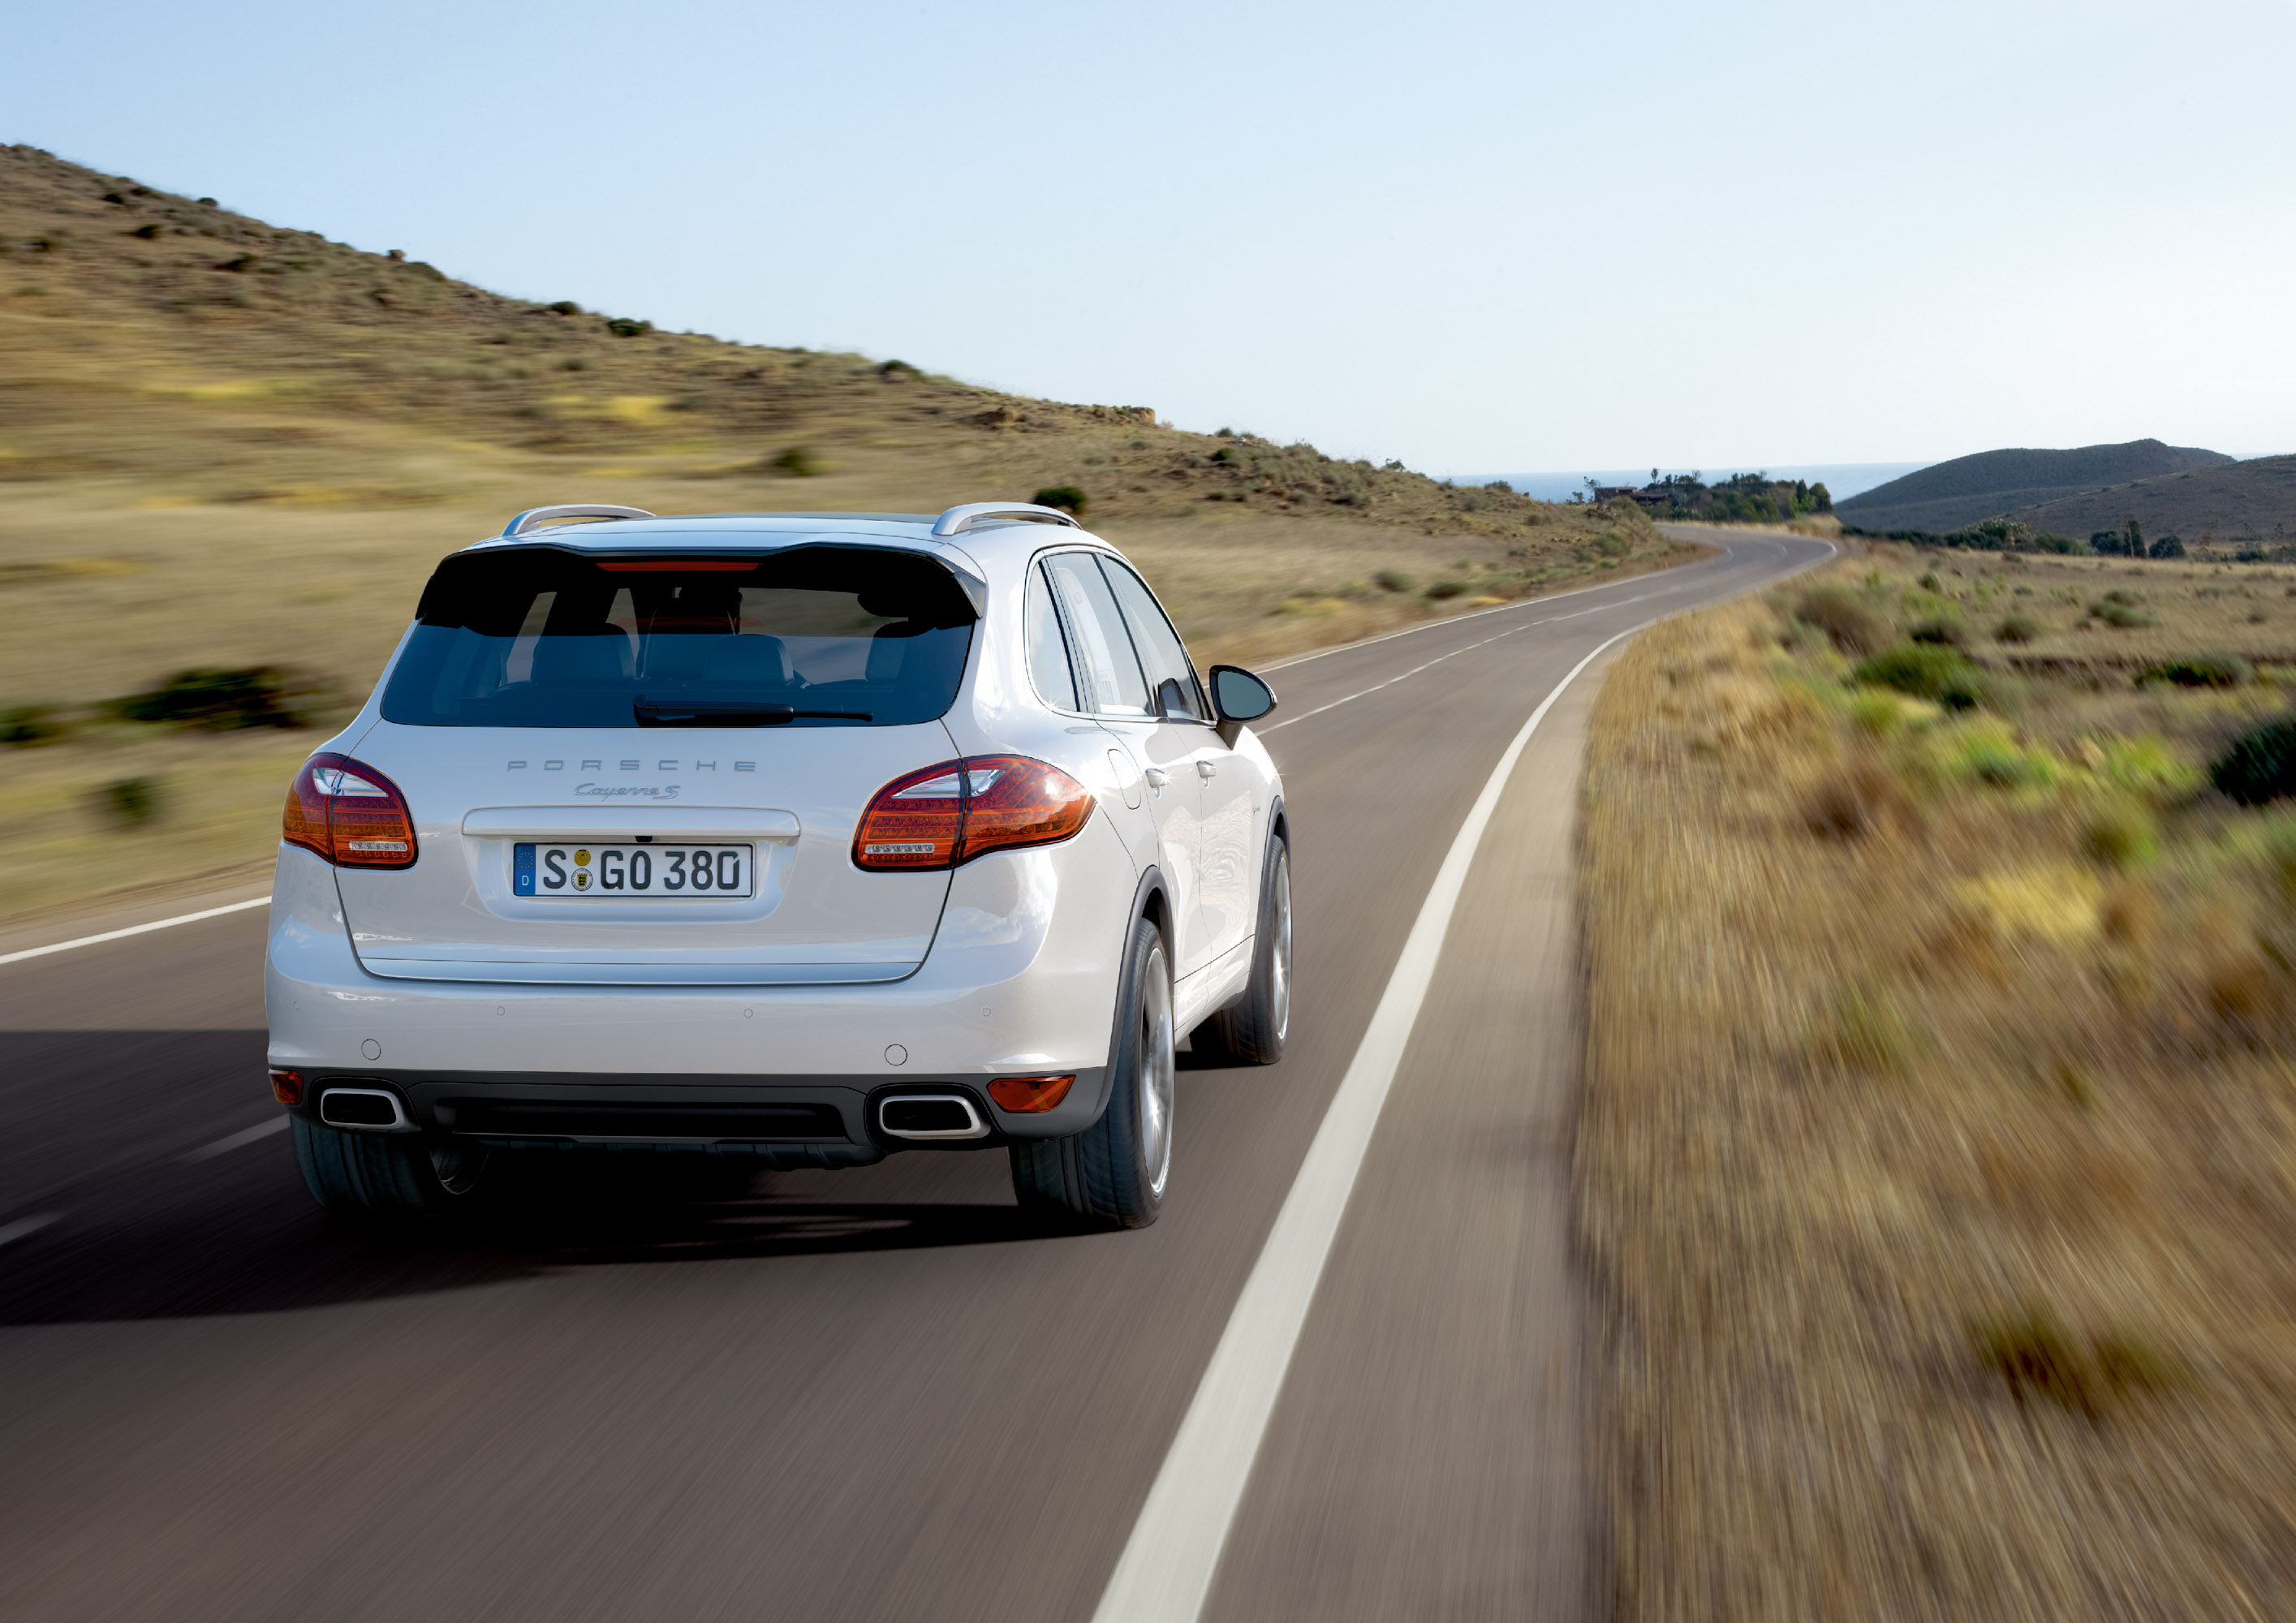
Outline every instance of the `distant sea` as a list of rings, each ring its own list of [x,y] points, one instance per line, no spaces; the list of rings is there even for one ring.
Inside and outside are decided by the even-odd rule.
[[[1771,479],[1824,483],[1835,502],[1843,500],[1933,463],[1923,462],[1841,464],[1779,464],[1718,466],[1702,469],[1660,468],[1660,475],[1696,473],[1710,484],[1739,472],[1760,472]],[[1592,470],[1505,474],[1451,476],[1454,483],[1481,485],[1503,479],[1516,490],[1542,500],[1563,501],[1574,491],[1584,491],[1587,479],[1603,486],[1642,485],[1651,480],[1650,468],[1629,470]]]

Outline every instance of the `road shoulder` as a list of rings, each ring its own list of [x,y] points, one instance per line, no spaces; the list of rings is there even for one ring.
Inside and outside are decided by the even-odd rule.
[[[1570,1225],[1571,1133],[1577,1102],[1580,989],[1573,849],[1587,715],[1611,654],[1566,691],[1519,761],[1488,828],[1336,1242],[1205,1612],[1207,1619],[1467,1617],[1573,1619],[1596,1615],[1604,1564],[1588,1460],[1588,1316]]]

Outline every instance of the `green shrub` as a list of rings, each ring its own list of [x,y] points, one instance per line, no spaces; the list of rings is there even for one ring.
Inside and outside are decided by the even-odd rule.
[[[2177,758],[2161,738],[2150,734],[2139,736],[2111,736],[2096,742],[2102,759],[2095,767],[2098,775],[2120,786],[2158,799],[2174,799],[2198,791],[2204,781],[2202,773]]]
[[[768,466],[774,471],[787,477],[811,477],[822,472],[821,465],[812,453],[802,447],[791,447],[770,460]]]
[[[1966,645],[1969,637],[1966,628],[1958,619],[1948,616],[1939,616],[1925,619],[1913,627],[1908,634],[1912,640],[1918,643],[1960,648]]]
[[[153,777],[141,776],[113,781],[96,791],[94,799],[100,810],[113,822],[123,827],[138,826],[154,820],[161,809],[162,796],[160,782]]]
[[[2296,718],[2284,718],[2255,727],[2239,736],[2211,767],[2210,781],[2217,789],[2242,805],[2257,805],[2296,792]]]
[[[920,369],[902,360],[890,358],[874,369],[880,377],[891,381],[906,381],[922,378],[923,374]]]
[[[2140,683],[2162,682],[2186,687],[2231,688],[2243,685],[2253,679],[2254,670],[2248,661],[2235,654],[2216,653],[2185,656],[2148,665],[2137,679]]]
[[[1088,506],[1088,498],[1086,492],[1074,485],[1039,488],[1031,499],[1037,505],[1060,508],[1080,517]]]
[[[1993,787],[2004,789],[2040,788],[2056,782],[2059,775],[2056,765],[2045,752],[2021,748],[2012,741],[1980,735],[1967,741],[1963,750],[1961,765],[1969,776]]]
[[[1380,570],[1374,574],[1373,580],[1381,589],[1396,594],[1406,594],[1412,591],[1416,584],[1414,578],[1403,572],[1392,570]]]
[[[2034,551],[2054,554],[2067,555],[2081,553],[2087,550],[2086,545],[2074,537],[2058,533],[2043,533],[2034,537],[2030,544]]]
[[[1839,587],[1821,587],[1805,594],[1794,610],[1794,619],[1823,630],[1838,651],[1853,657],[1873,654],[1886,646],[1890,639],[1888,627],[1852,593]]]
[[[1954,648],[1930,644],[1901,644],[1864,659],[1852,670],[1853,680],[1863,684],[1886,687],[1954,709],[1969,709],[1986,703],[1990,697],[1985,674]]]
[[[2004,643],[2022,644],[2036,641],[2044,633],[2045,627],[2032,617],[2018,613],[2012,613],[2002,619],[1995,629],[1995,639]]]
[[[552,312],[563,316],[578,316],[584,314],[583,307],[574,301],[562,299],[548,304],[545,307]]]
[[[630,318],[611,318],[607,321],[608,331],[616,336],[627,338],[644,335],[652,332],[652,325],[650,321]]]
[[[1899,701],[1884,693],[1867,693],[1856,695],[1851,701],[1850,720],[1862,733],[1877,737],[1889,734],[1899,725],[1905,717]]]
[[[1606,530],[1595,537],[1595,545],[1597,552],[1606,558],[1616,559],[1625,556],[1633,549],[1631,541],[1614,531]]]
[[[1431,599],[1446,600],[1464,595],[1472,589],[1469,583],[1455,579],[1446,579],[1432,584],[1426,590],[1424,595]]]
[[[2140,607],[2141,600],[2136,594],[2122,590],[2115,590],[2107,593],[2089,609],[2092,616],[2116,628],[2137,628],[2159,625],[2158,619]]]
[[[2084,832],[2084,842],[2091,858],[2106,866],[2128,870],[2151,861],[2157,850],[2157,831],[2151,815],[2142,806],[2124,803],[2104,807],[2091,818]]]
[[[323,680],[270,665],[248,668],[201,668],[178,672],[158,688],[117,701],[111,708],[123,720],[175,725],[207,731],[230,731],[267,726],[287,728],[312,725],[335,701],[331,685]]]
[[[2004,1381],[2020,1407],[2044,1401],[2095,1422],[2114,1404],[2186,1386],[2192,1379],[2185,1366],[2142,1339],[2115,1332],[2092,1338],[2085,1348],[2046,1309],[2030,1308],[2017,1317],[1971,1324],[1969,1332],[1976,1357]]]
[[[65,735],[66,727],[51,706],[31,705],[0,710],[0,744],[19,747],[37,746],[54,742]]]

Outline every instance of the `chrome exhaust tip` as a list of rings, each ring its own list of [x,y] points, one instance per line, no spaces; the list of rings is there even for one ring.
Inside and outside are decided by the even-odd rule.
[[[398,1096],[390,1090],[361,1087],[330,1087],[322,1092],[318,1103],[319,1119],[330,1127],[372,1132],[409,1132],[417,1130],[414,1123],[408,1118]]]
[[[878,1108],[878,1127],[887,1136],[911,1141],[939,1141],[978,1139],[988,1136],[990,1129],[970,1098],[955,1093],[923,1094],[899,1094],[881,1099]]]

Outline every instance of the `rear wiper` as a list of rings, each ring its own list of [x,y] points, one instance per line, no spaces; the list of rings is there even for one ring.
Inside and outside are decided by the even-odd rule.
[[[749,726],[785,725],[796,719],[849,719],[868,723],[874,717],[868,712],[800,709],[787,705],[733,701],[655,701],[638,694],[632,704],[635,718],[641,726]]]

